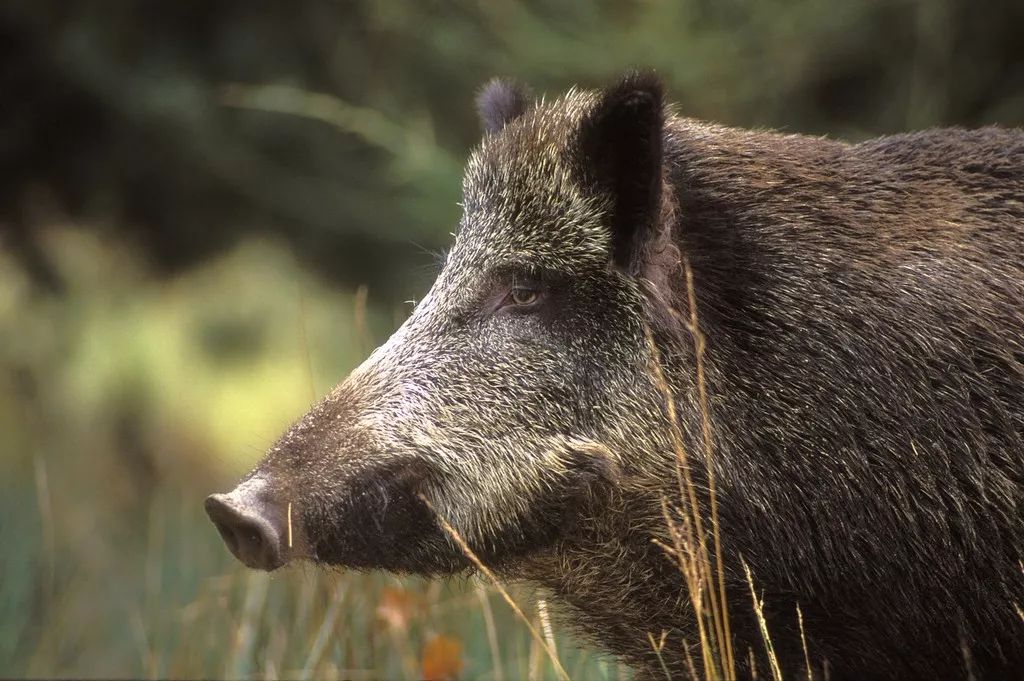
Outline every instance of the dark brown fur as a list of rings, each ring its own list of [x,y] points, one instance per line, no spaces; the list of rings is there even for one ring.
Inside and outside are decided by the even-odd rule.
[[[1006,130],[936,130],[850,145],[818,138],[733,130],[674,118],[665,132],[666,162],[672,244],[651,253],[649,263],[665,303],[689,315],[677,254],[684,253],[694,269],[701,326],[708,340],[709,380],[720,465],[719,496],[738,652],[763,652],[738,559],[745,556],[765,597],[771,633],[789,675],[799,675],[802,662],[795,607],[802,607],[812,660],[829,662],[832,678],[967,678],[962,643],[966,643],[978,678],[1014,677],[1023,668],[1024,630],[1012,604],[1024,601],[1020,561],[1024,539],[1024,134]],[[627,527],[608,526],[609,509],[600,509],[586,537],[563,542],[556,556],[529,567],[529,577],[547,584],[576,607],[582,627],[606,645],[658,669],[640,633],[674,629],[685,597],[679,577],[648,542],[653,526],[665,524],[650,498],[645,523],[633,517]],[[700,412],[692,387],[681,390],[693,419]],[[692,365],[683,361],[677,383],[689,387]]]

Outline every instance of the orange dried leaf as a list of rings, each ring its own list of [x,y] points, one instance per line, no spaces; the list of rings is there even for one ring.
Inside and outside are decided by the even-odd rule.
[[[436,635],[429,640],[424,647],[422,658],[422,669],[423,677],[430,680],[457,679],[463,670],[462,644],[459,640],[453,637],[442,635]]]
[[[390,629],[402,631],[406,629],[418,603],[416,595],[406,590],[392,587],[384,587],[380,593],[380,598],[376,610],[377,617],[385,623]]]

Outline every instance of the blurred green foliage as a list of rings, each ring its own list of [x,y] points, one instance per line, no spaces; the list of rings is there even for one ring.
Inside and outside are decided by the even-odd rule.
[[[499,678],[477,582],[462,579],[447,587],[377,575],[322,575],[299,568],[268,579],[237,568],[202,515],[201,498],[243,474],[281,430],[352,368],[406,316],[404,300],[422,294],[457,221],[461,162],[479,136],[471,97],[493,75],[513,76],[552,96],[572,84],[598,86],[633,64],[658,68],[682,114],[738,125],[772,127],[852,138],[930,125],[1024,123],[1024,2],[954,0],[720,0],[565,2],[319,1],[263,5],[232,0],[115,2],[7,0],[0,11],[0,504],[0,676],[325,677],[365,668],[370,676],[416,678],[430,637],[440,634],[462,641],[468,678]],[[504,679],[552,675],[535,646],[499,600],[491,597]],[[559,635],[559,654],[574,677],[618,678],[623,672]],[[395,601],[420,604],[395,620]]]
[[[0,428],[1,432],[0,562],[0,675],[53,677],[264,678],[419,678],[428,641],[439,634],[457,641],[464,651],[463,671],[475,677],[523,678],[534,670],[544,678],[555,677],[526,630],[485,584],[462,578],[449,585],[377,575],[323,575],[301,565],[270,577],[246,571],[231,558],[201,509],[204,495],[226,487],[254,463],[272,439],[366,354],[376,338],[402,320],[403,308],[365,307],[366,291],[338,292],[304,272],[279,244],[250,240],[226,256],[168,280],[141,268],[139,254],[77,229],[53,227],[40,233],[40,242],[66,285],[60,298],[41,295],[8,254],[0,262]],[[619,678],[618,665],[566,646],[561,661],[590,678]],[[492,617],[500,634],[496,660],[484,617]]]
[[[607,82],[632,64],[658,68],[682,114],[728,123],[852,137],[936,125],[1021,124],[1024,119],[1024,5],[1017,0],[856,0],[718,0],[562,2],[321,0],[256,5],[238,0],[91,3],[83,0],[7,0],[0,8],[0,84],[6,103],[0,110],[0,209],[11,244],[42,282],[54,278],[31,235],[41,195],[95,230],[129,232],[152,263],[167,270],[190,265],[255,232],[281,235],[310,267],[350,286],[366,284],[379,294],[401,299],[428,277],[410,276],[427,252],[443,247],[458,217],[459,163],[479,135],[471,101],[476,88],[493,75],[514,76],[551,95],[575,83],[590,87]],[[232,102],[232,84],[281,86],[331,96],[355,114],[339,127],[314,118]]]

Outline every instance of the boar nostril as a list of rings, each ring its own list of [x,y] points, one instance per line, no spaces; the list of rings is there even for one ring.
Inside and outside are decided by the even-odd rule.
[[[283,560],[279,532],[270,519],[275,515],[268,509],[250,499],[235,499],[233,494],[213,494],[205,500],[205,509],[231,553],[248,567],[267,570],[272,570],[283,565]]]

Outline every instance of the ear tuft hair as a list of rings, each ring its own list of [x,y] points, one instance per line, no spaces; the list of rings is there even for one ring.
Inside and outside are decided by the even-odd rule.
[[[625,270],[635,272],[640,264],[636,261],[644,251],[643,247],[655,233],[660,210],[662,175],[662,138],[664,123],[663,84],[652,71],[635,71],[627,74],[615,85],[604,91],[581,131],[581,148],[584,162],[596,180],[613,198],[612,232],[613,260]]]
[[[619,102],[631,106],[656,105],[656,111],[661,112],[664,95],[664,86],[659,76],[653,70],[641,69],[626,72],[616,84],[604,91],[602,98],[602,108],[613,106]]]
[[[510,122],[524,114],[528,108],[531,95],[530,91],[525,87],[508,79],[496,78],[486,84],[481,90],[476,100],[477,109],[485,131],[490,134],[498,132]]]

